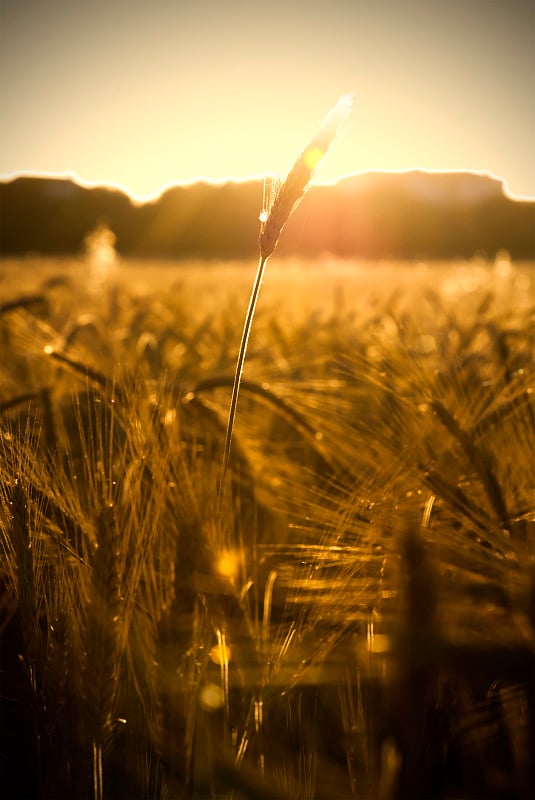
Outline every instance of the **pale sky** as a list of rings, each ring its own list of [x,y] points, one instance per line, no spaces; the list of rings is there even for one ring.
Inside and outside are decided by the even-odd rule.
[[[513,195],[535,197],[535,1],[523,0],[264,0],[0,0],[0,176],[16,173],[75,173],[82,181],[119,184],[138,197],[153,194],[170,184],[204,176],[215,180],[271,173],[285,174],[339,95],[354,90],[355,107],[341,137],[317,171],[317,181],[365,170],[463,169],[488,171],[504,179]]]

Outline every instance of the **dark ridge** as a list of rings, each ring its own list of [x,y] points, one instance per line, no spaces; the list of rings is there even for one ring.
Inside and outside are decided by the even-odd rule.
[[[535,201],[515,201],[504,194],[502,183],[492,177],[468,172],[436,173],[412,171],[404,173],[365,173],[344,178],[334,185],[313,186],[287,225],[279,245],[278,255],[313,257],[328,254],[341,257],[424,259],[469,258],[478,252],[492,258],[502,248],[518,259],[535,259]],[[118,251],[124,256],[175,258],[249,258],[257,255],[259,222],[263,191],[262,180],[216,184],[201,182],[169,188],[156,200],[137,205],[124,192],[109,188],[85,188],[68,179],[21,177],[0,183],[0,255],[7,256],[32,254],[61,255],[81,253],[86,235],[99,224],[105,224],[116,234]]]

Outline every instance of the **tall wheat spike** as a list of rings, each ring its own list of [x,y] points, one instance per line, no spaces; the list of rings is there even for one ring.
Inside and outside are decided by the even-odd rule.
[[[281,183],[273,194],[268,208],[262,210],[260,217],[261,225],[259,239],[260,257],[243,329],[240,347],[235,372],[224,447],[223,462],[218,491],[218,516],[221,511],[223,495],[230,457],[232,437],[240,385],[250,332],[267,260],[274,252],[283,228],[290,216],[302,199],[309,185],[311,179],[319,163],[335,139],[341,125],[347,118],[352,108],[353,94],[345,94],[340,97],[336,104],[325,117],[318,131],[297,159],[285,180]]]

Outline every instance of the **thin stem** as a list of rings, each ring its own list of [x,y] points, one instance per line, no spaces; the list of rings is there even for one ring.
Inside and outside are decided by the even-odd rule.
[[[93,744],[93,796],[94,800],[103,800],[103,780],[102,757],[102,748],[100,744],[95,741]]]
[[[259,262],[245,320],[234,378],[226,433],[222,468],[218,490],[218,518],[222,509],[225,485],[229,464],[233,431],[236,413],[239,391],[248,342],[259,293],[268,256],[261,256]]]

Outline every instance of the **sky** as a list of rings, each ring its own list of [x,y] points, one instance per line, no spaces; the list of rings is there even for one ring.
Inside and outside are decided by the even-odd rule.
[[[0,177],[23,173],[75,174],[82,182],[120,185],[138,198],[154,195],[170,184],[204,178],[218,180],[264,174],[285,175],[341,93],[354,92],[354,109],[339,138],[316,172],[316,181],[327,181],[356,171],[413,169],[487,171],[503,179],[509,192],[517,197],[535,197],[535,2],[531,0],[394,0],[133,0],[0,0]]]

